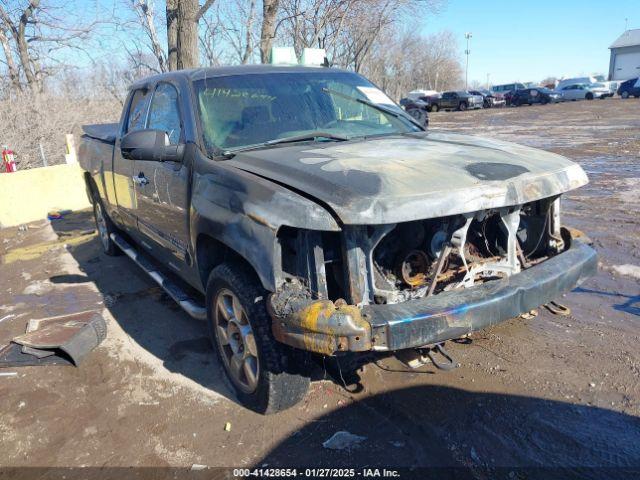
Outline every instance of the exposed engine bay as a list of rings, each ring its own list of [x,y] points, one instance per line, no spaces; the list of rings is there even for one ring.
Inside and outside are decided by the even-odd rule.
[[[335,301],[343,300],[358,305],[399,303],[456,289],[466,288],[492,280],[511,276],[562,251],[564,246],[560,231],[559,196],[524,204],[440,218],[385,225],[357,227],[345,231],[344,235],[289,229],[281,229],[282,265],[289,286],[298,291],[302,288],[308,292],[307,297]]]
[[[558,202],[553,199],[530,203],[519,207],[508,207],[443,218],[411,222],[397,225],[384,236],[373,250],[372,261],[374,272],[373,290],[375,303],[397,303],[459,288],[464,288],[495,279],[507,277],[543,260],[562,250],[563,242],[560,236]]]

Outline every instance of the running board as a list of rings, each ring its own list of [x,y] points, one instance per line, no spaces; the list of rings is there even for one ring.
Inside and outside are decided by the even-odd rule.
[[[199,320],[206,320],[206,309],[200,305],[188,295],[178,285],[167,278],[148,260],[119,235],[115,233],[111,233],[110,238],[121,250],[137,264],[190,316]]]

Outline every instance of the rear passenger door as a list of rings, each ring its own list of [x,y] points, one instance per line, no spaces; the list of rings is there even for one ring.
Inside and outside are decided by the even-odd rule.
[[[172,260],[185,261],[188,242],[188,206],[189,166],[182,162],[136,160],[133,167],[134,175],[138,177],[135,187],[138,204],[138,228],[143,237],[152,242],[143,242],[143,246],[158,256],[163,256],[176,271],[182,267]],[[180,107],[179,89],[170,82],[161,82],[156,85],[150,103],[146,124],[146,128],[166,131],[169,144],[174,145],[184,143],[183,116]]]

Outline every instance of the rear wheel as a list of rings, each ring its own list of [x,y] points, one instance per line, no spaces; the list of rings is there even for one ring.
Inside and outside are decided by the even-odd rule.
[[[435,104],[431,106],[431,112],[438,112],[439,108],[437,104]]]
[[[628,91],[624,91],[621,93],[621,97],[624,99],[628,99],[629,97],[629,93]]]
[[[122,253],[120,250],[111,239],[111,234],[117,231],[111,220],[108,216],[100,199],[94,196],[94,202],[93,206],[95,223],[98,234],[104,253],[110,256],[116,256]]]
[[[308,389],[310,379],[304,373],[304,353],[296,351],[276,342],[271,331],[271,320],[265,305],[268,293],[263,289],[255,275],[249,268],[243,265],[222,264],[211,272],[207,286],[207,310],[210,334],[221,364],[235,391],[240,402],[247,407],[262,414],[274,413],[289,408],[303,399]]]

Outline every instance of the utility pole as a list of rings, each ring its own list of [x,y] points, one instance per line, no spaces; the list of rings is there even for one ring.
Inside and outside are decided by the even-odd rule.
[[[486,87],[487,90],[490,90],[490,73],[487,73],[486,76],[487,76]]]
[[[472,33],[470,32],[466,32],[468,33],[465,33],[466,44],[466,48],[465,52],[466,56],[465,80],[465,90],[469,89],[468,88],[468,75],[469,57],[470,51],[469,46],[470,40],[472,37]]]

